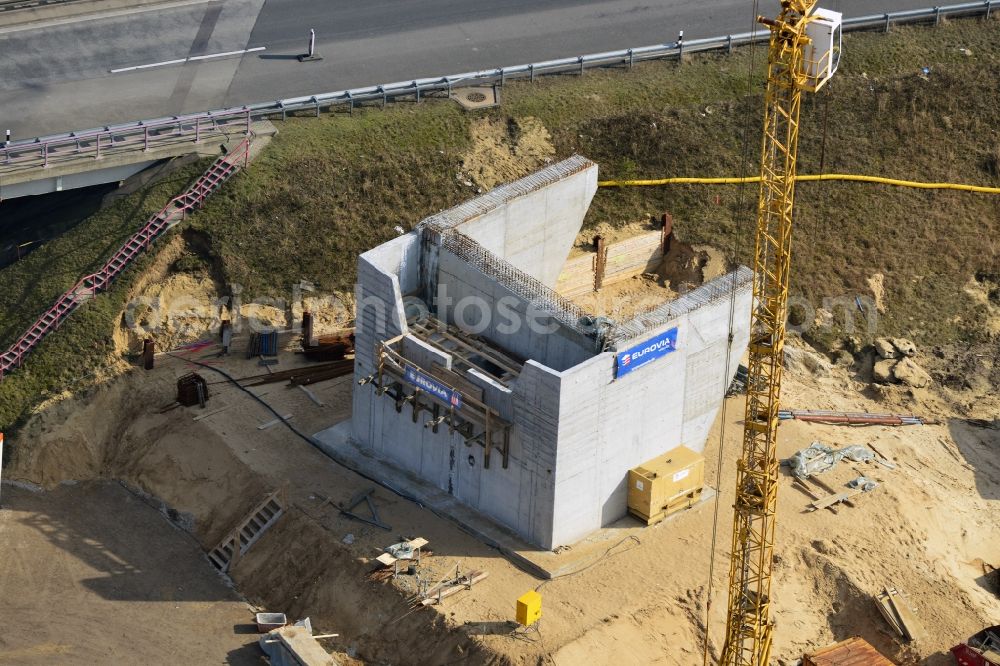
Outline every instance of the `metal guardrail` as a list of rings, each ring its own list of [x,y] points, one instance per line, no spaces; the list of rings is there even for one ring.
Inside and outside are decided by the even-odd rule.
[[[121,149],[135,150],[140,144],[147,151],[152,143],[185,139],[197,143],[207,128],[233,127],[244,123],[248,130],[252,120],[278,117],[285,118],[287,114],[307,110],[319,115],[323,109],[345,106],[352,110],[355,104],[377,102],[384,106],[389,100],[412,97],[419,102],[422,97],[449,95],[455,86],[502,84],[511,79],[530,79],[542,75],[583,71],[589,68],[632,65],[640,61],[681,57],[686,53],[724,50],[768,39],[769,31],[752,32],[619,50],[433,78],[426,78],[279,100],[199,113],[145,120],[12,142],[0,149],[0,176],[16,169],[46,167],[55,159],[91,154],[96,158]],[[881,28],[887,31],[891,25],[933,21],[936,25],[941,18],[980,15],[991,16],[993,0],[980,1],[857,17],[843,20],[843,29],[849,31]]]

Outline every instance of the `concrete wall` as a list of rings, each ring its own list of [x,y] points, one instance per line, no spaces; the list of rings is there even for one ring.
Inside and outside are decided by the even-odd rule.
[[[354,377],[356,381],[372,374],[376,369],[374,353],[376,343],[408,332],[405,318],[401,284],[414,289],[418,281],[419,265],[419,239],[417,234],[412,233],[393,240],[359,256],[356,290],[355,359]],[[355,440],[367,448],[380,446],[381,438],[374,436],[377,429],[372,398],[374,394],[369,385],[366,390],[355,389],[352,396],[352,428]]]
[[[509,388],[483,375],[465,372],[464,377],[484,389],[484,402],[498,411],[501,417],[513,423],[509,467],[503,470],[501,453],[494,448],[490,469],[483,469],[483,448],[478,444],[467,446],[459,434],[450,435],[443,425],[436,434],[423,424],[431,417],[423,411],[414,422],[409,404],[396,411],[394,399],[376,395],[374,385],[355,386],[353,397],[352,432],[354,442],[363,449],[445,491],[531,541],[547,548],[551,547],[558,388],[558,373],[530,361]],[[374,351],[377,342],[407,333],[402,295],[418,290],[420,255],[419,233],[412,233],[393,240],[360,256],[358,266],[355,380],[365,377],[376,371]],[[401,343],[404,356],[429,369],[434,362],[451,369],[452,357],[409,335]],[[449,253],[442,250],[443,263],[451,262],[452,271],[465,276],[468,296],[473,288],[484,289],[464,268],[472,270]],[[486,302],[492,302],[492,292],[476,291]],[[456,279],[446,272],[448,281]]]
[[[486,249],[534,277],[547,286],[554,288],[559,275],[582,225],[584,217],[597,188],[597,166],[593,165],[583,171],[538,190],[511,200],[507,205],[461,224],[457,230],[475,240]]]
[[[551,369],[562,370],[576,365],[594,354],[594,342],[550,317],[532,308],[532,304],[442,247],[439,253],[437,280],[440,285],[445,285],[449,302],[437,302],[435,311],[439,319],[458,326],[465,331],[480,335],[521,358],[532,358]]]
[[[476,241],[483,247],[550,287],[554,287],[597,188],[597,165],[581,156],[574,156],[527,177],[504,186],[430,218],[426,222],[454,229]]]
[[[374,385],[357,386],[354,391],[353,437],[357,445],[396,466],[451,494],[464,503],[536,544],[551,549],[556,433],[558,410],[558,374],[537,364],[529,363],[511,387],[506,388],[485,377],[466,372],[464,377],[484,388],[483,401],[513,423],[508,469],[503,469],[501,452],[494,447],[489,469],[484,468],[483,447],[478,444],[466,445],[460,434],[449,434],[447,426],[440,426],[437,433],[423,425],[432,417],[424,410],[414,422],[412,408],[407,403],[398,413],[392,397],[376,395]],[[408,354],[427,353],[416,345],[405,345]],[[451,363],[436,351],[436,359],[424,358],[425,362]]]
[[[749,339],[750,284],[744,284],[737,294],[734,318],[734,339],[728,367],[725,362],[728,344],[730,299],[723,298],[672,319],[619,347],[623,349],[677,325],[678,329],[677,350],[618,379],[614,379],[615,354],[609,351],[561,373],[553,542],[557,545],[573,542],[627,514],[626,471],[680,444],[702,452],[723,395]],[[717,280],[731,280],[727,275]]]
[[[484,374],[466,371],[463,377],[483,389],[483,401],[512,424],[509,466],[504,470],[500,450],[494,449],[490,470],[483,467],[483,446],[466,443],[442,425],[437,433],[423,426],[431,417],[422,411],[415,420],[409,403],[398,410],[391,396],[378,396],[371,384],[354,388],[352,428],[354,443],[383,462],[405,471],[446,492],[545,550],[573,542],[626,515],[626,471],[681,443],[700,452],[748,338],[750,282],[745,268],[734,278],[728,275],[615,327],[608,338],[621,351],[675,326],[679,329],[676,350],[615,380],[615,351],[598,351],[593,341],[574,328],[541,316],[528,326],[531,303],[511,290],[539,289],[520,278],[511,282],[509,266],[498,270],[503,279],[483,272],[493,266],[474,251],[468,261],[455,254],[467,252],[461,245],[439,246],[443,234],[476,234],[502,261],[509,250],[540,276],[555,281],[559,270],[548,273],[548,264],[576,235],[597,174],[589,162],[576,160],[560,181],[558,168],[537,181],[513,183],[507,193],[491,193],[428,220],[438,220],[359,257],[355,377],[359,380],[375,372],[375,343],[407,332],[404,296],[432,292],[431,285],[445,286],[449,301],[431,304],[438,318],[461,327],[526,360],[518,377],[504,385]],[[453,368],[450,354],[407,336],[399,346],[406,357],[428,370],[434,363]],[[728,288],[736,286],[732,351],[727,367],[730,303]],[[513,241],[528,227],[543,250],[539,253]],[[556,229],[549,235],[543,228],[552,220]],[[578,216],[571,231],[569,219]]]

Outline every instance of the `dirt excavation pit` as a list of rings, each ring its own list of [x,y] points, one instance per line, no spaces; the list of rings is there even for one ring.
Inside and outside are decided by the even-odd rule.
[[[730,514],[721,511],[712,614],[705,614],[713,512],[710,501],[649,529],[626,517],[606,536],[580,542],[557,554],[582,572],[543,584],[543,641],[512,638],[514,600],[543,583],[447,520],[339,466],[284,425],[258,429],[275,417],[263,405],[213,372],[183,359],[161,355],[153,372],[133,370],[95,390],[46,407],[11,443],[13,462],[4,476],[55,487],[64,480],[122,480],[162,512],[147,528],[182,537],[204,553],[268,493],[282,489],[288,500],[286,513],[237,563],[231,573],[234,589],[256,609],[310,618],[316,632],[341,634],[323,643],[342,663],[493,664],[552,662],[558,664],[643,662],[688,666],[699,660],[706,625],[711,631],[711,650],[717,655],[724,616]],[[808,500],[784,474],[780,480],[778,542],[774,584],[775,656],[786,659],[857,633],[899,663],[939,664],[946,649],[992,622],[1000,610],[998,599],[976,582],[981,572],[967,562],[996,562],[1000,536],[992,508],[1000,494],[1000,465],[987,454],[1000,445],[999,432],[965,425],[976,414],[959,416],[927,390],[892,407],[865,397],[854,369],[820,362],[795,364],[786,371],[785,400],[790,407],[858,411],[908,410],[935,414],[942,425],[856,429],[788,421],[782,424],[779,455],[784,458],[818,440],[835,447],[870,443],[894,462],[895,469],[844,462],[821,478],[837,489],[862,473],[880,485],[837,511],[803,512]],[[308,386],[321,406],[300,389],[278,382],[248,388],[303,433],[315,433],[351,416],[351,376]],[[488,571],[488,578],[437,606],[413,608],[416,577],[405,574],[393,581],[377,574],[373,558],[392,542],[419,536],[430,541],[420,578],[433,583],[455,569]],[[910,595],[928,637],[909,645],[892,636],[871,600],[886,585],[898,585]],[[706,469],[715,470],[721,436],[730,462],[741,441],[742,397],[731,398],[723,435],[717,422],[706,452]],[[226,621],[208,622],[206,655],[250,642],[232,628],[250,619],[245,605],[231,621],[224,608],[205,609]],[[174,397],[176,377],[196,369],[210,383],[207,407],[165,409]],[[389,532],[345,516],[334,505],[374,486],[373,499]],[[216,359],[212,346],[182,354],[192,361],[205,359],[239,379],[268,372],[238,353]],[[169,567],[135,554],[129,562],[158,590],[170,587]],[[735,465],[725,464],[721,480],[708,475],[722,508],[732,506]],[[55,599],[70,581],[55,577],[47,584],[49,625],[68,622]],[[80,631],[73,634],[74,649],[88,655],[106,642],[101,633]],[[36,619],[12,614],[6,641],[30,635]],[[31,539],[18,557],[42,559],[54,546],[50,540]],[[53,633],[16,649],[52,650],[70,642]],[[13,589],[30,583],[28,566],[6,570]],[[131,621],[108,610],[108,631],[128,632]],[[305,365],[301,356],[283,350],[276,371]],[[983,419],[997,407],[995,396],[977,403]],[[678,265],[694,271],[689,259],[701,255],[693,248]],[[207,560],[200,560],[204,573],[216,577]],[[293,347],[291,335],[284,335],[281,347]]]

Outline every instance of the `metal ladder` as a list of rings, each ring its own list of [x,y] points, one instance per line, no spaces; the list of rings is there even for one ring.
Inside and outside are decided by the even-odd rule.
[[[228,572],[230,568],[284,513],[283,503],[279,498],[280,491],[274,491],[260,504],[253,510],[214,548],[208,552],[208,558],[220,572]]]

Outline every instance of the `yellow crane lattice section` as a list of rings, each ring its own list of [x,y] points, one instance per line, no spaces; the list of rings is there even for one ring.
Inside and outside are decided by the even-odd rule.
[[[769,662],[773,624],[770,611],[778,466],[776,440],[788,294],[791,240],[801,90],[818,88],[804,73],[804,52],[809,40],[805,31],[816,2],[784,0],[778,19],[757,18],[771,30],[770,37],[754,265],[755,276],[749,354],[746,409],[742,454],[738,464],[726,635],[721,662],[726,666],[766,666]]]

